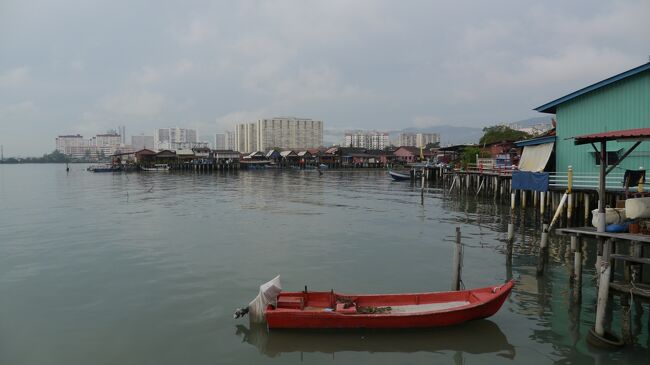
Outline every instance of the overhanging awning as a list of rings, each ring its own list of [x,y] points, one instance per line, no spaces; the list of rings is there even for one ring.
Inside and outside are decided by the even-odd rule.
[[[553,150],[554,143],[546,143],[537,145],[525,146],[524,147],[520,160],[518,168],[521,171],[539,172],[543,171],[547,164]]]
[[[640,128],[636,129],[633,129],[614,131],[584,135],[574,137],[574,144],[577,145],[606,141],[615,140],[623,142],[624,141],[642,141],[650,139],[650,128]]]

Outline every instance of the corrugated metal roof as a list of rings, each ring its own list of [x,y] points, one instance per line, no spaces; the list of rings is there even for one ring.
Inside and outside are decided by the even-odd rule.
[[[570,100],[593,91],[642,72],[646,71],[650,69],[650,62],[645,64],[624,72],[601,81],[581,89],[557,99],[534,109],[539,112],[555,114],[557,106]]]
[[[557,136],[553,135],[551,136],[547,136],[529,139],[515,142],[516,147],[530,146],[543,144],[550,143],[554,143]]]
[[[637,129],[633,129],[614,131],[599,133],[585,135],[579,136],[574,137],[574,143],[577,145],[596,142],[614,140],[638,140],[643,139],[650,138],[650,128],[639,128]]]

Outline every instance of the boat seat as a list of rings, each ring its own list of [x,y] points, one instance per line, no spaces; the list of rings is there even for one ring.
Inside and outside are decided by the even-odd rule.
[[[356,314],[357,312],[356,306],[355,305],[351,305],[347,308],[345,307],[345,303],[337,303],[336,306],[336,311],[337,313],[348,314]]]
[[[277,308],[294,309],[304,310],[304,301],[303,297],[280,296],[277,301]]]

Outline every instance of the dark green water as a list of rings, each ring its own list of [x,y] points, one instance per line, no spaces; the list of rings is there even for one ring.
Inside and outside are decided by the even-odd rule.
[[[586,260],[582,306],[570,306],[569,258],[564,239],[552,237],[550,265],[544,278],[535,275],[538,228],[518,226],[512,268],[506,268],[505,239],[509,218],[508,207],[487,199],[445,194],[442,189],[429,189],[421,206],[419,187],[391,181],[383,171],[326,171],[321,178],[315,171],[260,171],[225,174],[93,174],[74,164],[67,175],[63,165],[0,165],[0,364],[91,364],[356,363],[393,364],[448,363],[463,364],[510,363],[545,364],[554,362],[575,364],[648,363],[648,307],[646,303],[634,329],[640,333],[634,346],[612,354],[590,349],[583,339],[594,318],[593,253]],[[298,290],[307,285],[313,290],[333,288],[342,292],[413,292],[447,290],[450,284],[454,229],[461,226],[465,248],[463,280],[467,288],[497,284],[512,276],[517,285],[499,313],[489,319],[456,327],[420,331],[272,332],[250,327],[247,320],[232,320],[232,311],[254,297],[260,284],[281,273],[284,288]]]

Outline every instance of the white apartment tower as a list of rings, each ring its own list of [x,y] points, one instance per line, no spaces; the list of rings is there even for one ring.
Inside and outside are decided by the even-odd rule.
[[[439,143],[440,141],[439,134],[435,133],[418,133],[416,136],[416,147],[426,147],[428,144],[433,143]]]
[[[55,140],[56,146],[56,150],[66,155],[66,147],[83,147],[89,145],[88,141],[84,140],[83,136],[77,134],[75,135],[62,135],[58,136]]]
[[[196,129],[176,128],[163,128],[154,130],[154,149],[158,150],[163,149],[171,149],[173,150],[187,146],[197,142],[197,138],[198,134]]]
[[[381,150],[390,145],[389,141],[389,137],[388,133],[372,131],[368,132],[360,131],[356,131],[352,132],[347,132],[345,135],[344,147],[354,147],[370,149],[377,149]]]
[[[427,144],[432,143],[439,143],[440,139],[439,134],[435,133],[401,133],[399,136],[399,140],[398,142],[399,146],[405,146],[426,147]]]
[[[222,150],[226,149],[226,134],[224,133],[216,133],[215,136],[214,149],[218,150]]]
[[[238,148],[236,142],[236,133],[232,131],[227,131],[226,134],[225,149],[228,150],[238,150]]]
[[[240,152],[266,151],[276,147],[282,148],[301,149],[314,148],[322,146],[323,140],[323,122],[310,119],[306,119],[291,117],[279,117],[270,119],[261,119],[254,123],[245,123],[237,125],[235,133],[237,147]]]

